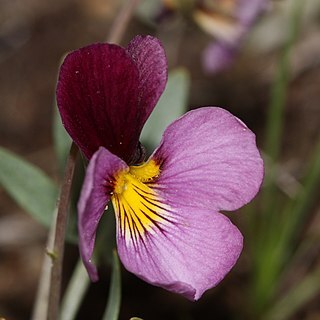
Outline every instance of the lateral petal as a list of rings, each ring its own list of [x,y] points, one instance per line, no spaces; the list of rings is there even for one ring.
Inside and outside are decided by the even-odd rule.
[[[169,126],[164,133],[159,147],[150,158],[160,164],[161,173],[157,182],[159,190],[171,201],[175,204],[187,205],[191,208],[205,208],[215,210],[235,210],[247,203],[256,195],[262,182],[264,172],[263,163],[255,142],[255,135],[237,118],[225,110],[217,107],[204,107],[187,113]]]
[[[127,170],[127,165],[120,159],[111,153],[106,149],[101,147],[92,157],[87,168],[86,174],[78,204],[78,222],[80,254],[92,281],[97,281],[98,277],[96,267],[91,263],[91,259],[94,247],[97,227],[101,217],[109,201],[113,191],[113,185],[117,172]]]

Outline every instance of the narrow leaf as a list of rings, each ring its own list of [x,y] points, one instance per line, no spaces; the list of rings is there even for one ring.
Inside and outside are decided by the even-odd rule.
[[[290,57],[294,44],[298,38],[303,11],[304,2],[297,0],[293,2],[292,12],[290,12],[290,22],[288,26],[289,35],[280,59],[277,73],[272,88],[266,127],[266,132],[265,151],[270,160],[270,169],[264,180],[264,187],[262,195],[263,215],[262,223],[258,226],[257,230],[263,230],[263,232],[257,235],[255,246],[253,259],[255,268],[253,278],[253,287],[252,291],[254,300],[253,305],[254,312],[258,315],[262,313],[274,296],[279,280],[281,265],[281,257],[279,257],[279,250],[275,250],[274,243],[276,236],[282,232],[282,224],[279,224],[279,212],[281,205],[279,202],[278,191],[274,183],[276,174],[275,165],[279,157],[281,147],[284,118],[283,118],[286,101],[287,91],[290,79]],[[274,230],[278,230],[277,234]]]
[[[45,226],[50,226],[52,222],[57,196],[58,190],[56,186],[50,178],[45,173],[35,166],[29,163],[18,156],[5,149],[0,147],[0,184],[19,205],[29,213],[37,220]]]
[[[110,288],[108,301],[105,313],[104,312],[103,320],[117,320],[119,316],[121,301],[121,280],[120,265],[118,257],[116,251],[114,251],[113,254],[113,261],[112,272]]]
[[[290,59],[293,47],[298,37],[302,18],[303,16],[303,8],[304,4],[302,1],[296,0],[293,6],[288,28],[289,32],[288,38],[279,61],[278,70],[274,80],[271,92],[270,102],[268,109],[266,128],[266,132],[265,151],[269,158],[270,164],[269,173],[266,175],[264,183],[265,186],[263,196],[264,197],[263,201],[265,214],[272,220],[273,215],[269,213],[276,212],[275,206],[277,202],[275,200],[277,191],[275,183],[274,183],[276,176],[275,164],[278,160],[281,148],[283,127],[284,123],[284,113],[286,102],[288,88],[290,81]]]
[[[63,299],[61,311],[60,320],[71,320],[75,319],[84,296],[89,286],[90,282],[86,269],[84,268],[82,260],[79,260],[76,266],[67,288],[66,292]]]
[[[301,188],[296,197],[287,203],[286,207],[284,209],[283,225],[281,235],[273,247],[279,251],[279,257],[281,254],[283,266],[286,262],[286,259],[290,258],[292,251],[296,246],[296,242],[300,232],[301,232],[305,223],[309,218],[312,212],[312,207],[317,199],[317,193],[319,189],[320,181],[320,140],[315,147],[313,156],[311,160]]]

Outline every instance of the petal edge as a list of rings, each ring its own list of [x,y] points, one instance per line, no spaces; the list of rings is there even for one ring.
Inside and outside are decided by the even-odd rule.
[[[92,264],[91,259],[93,253],[96,235],[96,231],[100,220],[109,201],[113,190],[113,182],[114,176],[118,171],[127,169],[127,165],[120,159],[111,153],[106,149],[102,147],[93,155],[88,166],[81,193],[78,204],[78,223],[79,237],[80,255],[92,281],[97,281],[98,277],[96,267]]]

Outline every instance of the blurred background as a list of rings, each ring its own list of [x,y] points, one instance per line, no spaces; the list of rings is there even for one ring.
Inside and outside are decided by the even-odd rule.
[[[258,146],[262,151],[267,164],[265,185],[259,196],[239,214],[229,216],[245,235],[245,247],[239,262],[219,286],[208,291],[200,301],[192,303],[179,296],[151,286],[122,269],[122,300],[120,320],[135,316],[147,319],[320,319],[320,222],[319,173],[320,101],[320,0],[281,0],[267,1],[249,21],[243,21],[232,12],[235,0],[218,0],[212,8],[210,1],[199,1],[199,7],[190,1],[146,1],[141,2],[121,42],[125,46],[136,34],[150,34],[160,38],[166,51],[170,70],[182,66],[190,81],[186,95],[185,111],[195,107],[209,105],[222,106],[244,121],[256,133]],[[52,131],[55,111],[55,86],[60,63],[65,53],[91,43],[105,41],[111,25],[124,1],[108,0],[0,0],[0,145],[38,166],[58,183],[60,178]],[[28,214],[0,186],[0,316],[8,320],[24,320],[30,317],[39,279],[48,230]],[[76,319],[101,319],[110,284],[110,268],[106,265],[101,282],[90,286]],[[218,67],[206,66],[204,61],[206,49],[214,42],[226,46],[231,57],[225,62],[219,59]],[[78,257],[77,245],[67,244],[66,251],[64,289]],[[294,214],[295,222],[292,231],[280,250],[282,259],[281,264],[274,251],[285,225]],[[300,9],[295,9],[298,1],[303,2]]]

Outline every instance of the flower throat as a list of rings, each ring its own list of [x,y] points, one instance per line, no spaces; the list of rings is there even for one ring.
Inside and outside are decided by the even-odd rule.
[[[145,237],[147,232],[151,233],[158,229],[161,230],[161,224],[168,222],[167,215],[168,206],[164,205],[162,200],[154,189],[155,183],[160,174],[160,165],[153,160],[138,166],[130,166],[128,171],[122,171],[116,176],[113,196],[111,199],[115,210],[118,223],[117,225],[121,235],[127,242],[135,244],[139,239]]]

